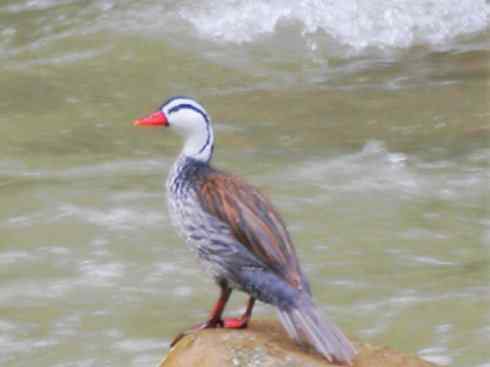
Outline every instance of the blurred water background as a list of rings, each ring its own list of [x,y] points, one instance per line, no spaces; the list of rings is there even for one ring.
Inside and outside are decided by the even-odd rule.
[[[140,0],[2,0],[0,8],[0,365],[49,367],[128,366],[154,366],[164,354],[173,335],[205,318],[218,292],[210,280],[203,277],[194,260],[168,223],[163,182],[180,145],[179,139],[163,130],[133,128],[129,121],[155,109],[168,95],[183,94],[199,98],[214,119],[217,140],[215,164],[246,177],[270,196],[287,221],[319,305],[349,334],[368,342],[386,344],[446,366],[490,367],[490,212],[489,1],[479,0],[270,0]],[[245,297],[234,297],[229,313],[241,312]],[[275,317],[273,309],[262,305],[257,310],[258,317]]]

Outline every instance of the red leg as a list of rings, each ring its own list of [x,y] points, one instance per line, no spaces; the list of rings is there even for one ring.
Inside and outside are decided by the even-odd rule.
[[[245,313],[239,318],[225,318],[223,321],[223,327],[225,328],[238,329],[246,328],[251,317],[255,301],[255,298],[251,297],[250,296]]]
[[[213,325],[209,327],[215,327],[223,323],[221,318],[226,305],[228,301],[231,294],[232,290],[225,285],[221,285],[221,293],[219,298],[213,308],[210,314],[208,321],[206,323]]]
[[[170,347],[172,347],[185,336],[193,332],[204,329],[210,328],[214,328],[218,327],[223,326],[222,314],[231,294],[232,290],[225,283],[221,285],[221,293],[219,298],[213,308],[207,321],[200,324],[196,325],[189,330],[183,332],[176,336],[172,342]]]

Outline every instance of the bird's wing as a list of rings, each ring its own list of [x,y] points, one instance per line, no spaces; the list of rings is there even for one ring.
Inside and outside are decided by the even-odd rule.
[[[271,204],[257,189],[237,177],[219,173],[207,175],[199,187],[198,196],[203,208],[222,222],[228,225],[235,239],[264,264],[295,288],[305,287],[309,293],[309,287],[305,278],[303,277],[291,239],[283,221]]]

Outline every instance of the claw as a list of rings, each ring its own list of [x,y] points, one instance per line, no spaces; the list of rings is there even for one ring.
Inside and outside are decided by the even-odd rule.
[[[231,293],[231,289],[225,285],[221,285],[221,294],[210,315],[210,318],[206,322],[196,325],[190,329],[180,333],[173,340],[170,345],[170,347],[174,347],[182,338],[199,330],[221,327],[231,329],[242,329],[246,328],[251,317],[255,301],[254,297],[250,297],[244,314],[238,318],[225,318],[224,321],[221,317],[225,306]]]
[[[194,326],[188,330],[182,332],[175,337],[171,343],[170,346],[171,347],[175,346],[180,340],[186,336],[198,331],[206,329],[218,328],[219,327],[224,327],[224,321],[221,319],[214,320],[212,319],[205,322],[198,324]]]

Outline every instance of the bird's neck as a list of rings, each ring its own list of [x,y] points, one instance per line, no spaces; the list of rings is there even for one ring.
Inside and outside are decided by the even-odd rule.
[[[190,158],[198,161],[205,162],[209,162],[212,158],[214,146],[214,137],[213,132],[209,124],[207,129],[201,133],[188,136],[185,140],[183,149],[181,153],[181,158],[184,157]]]
[[[199,178],[199,172],[204,172],[210,169],[209,162],[206,162],[189,157],[183,154],[181,154],[175,162],[169,173],[167,180],[167,189],[170,194],[178,195],[190,186],[194,185],[198,176]]]

